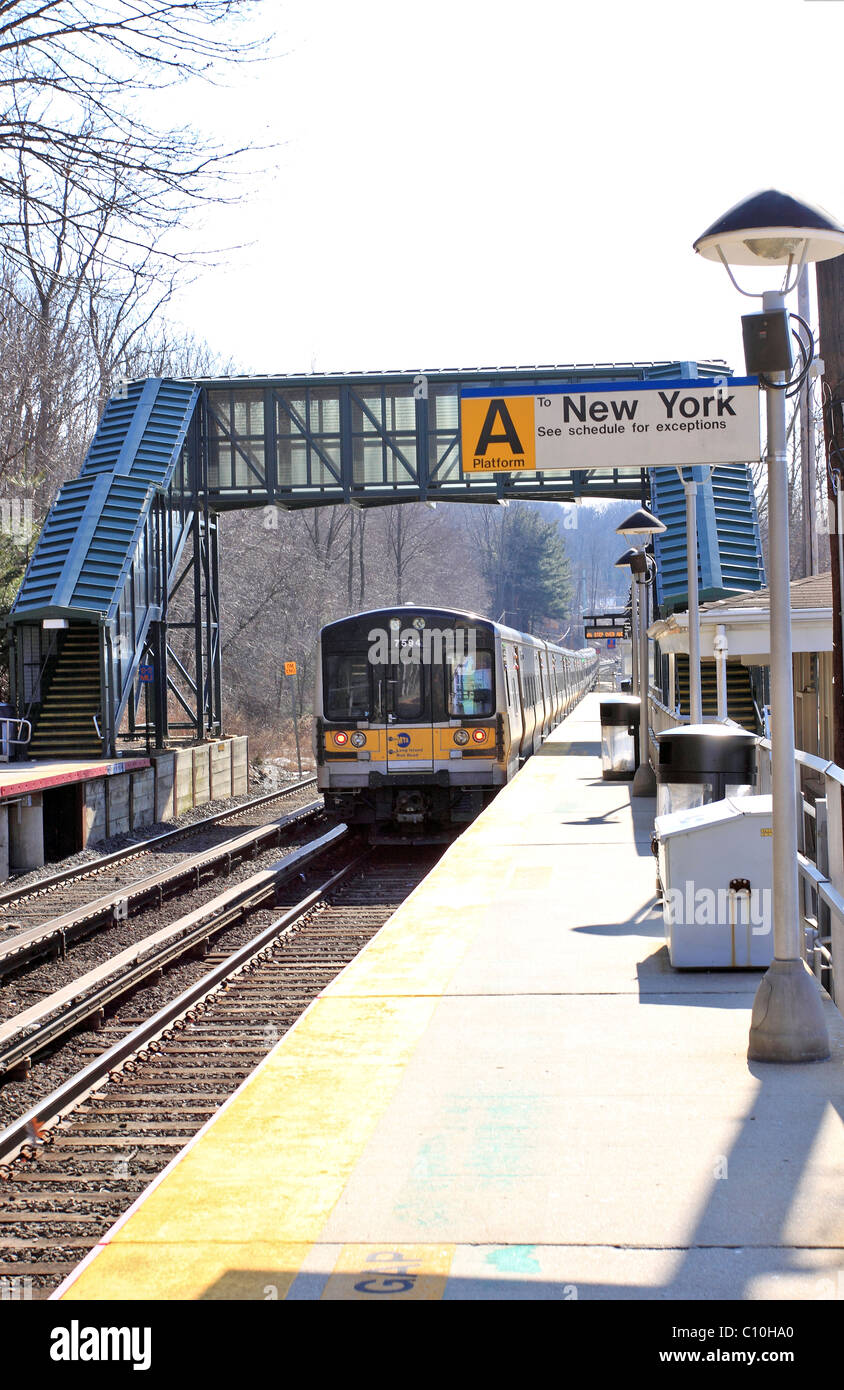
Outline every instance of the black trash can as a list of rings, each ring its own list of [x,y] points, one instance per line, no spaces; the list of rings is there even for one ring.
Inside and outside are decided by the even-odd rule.
[[[658,746],[657,783],[657,817],[696,807],[734,795],[749,794],[755,790],[757,736],[743,729],[717,724],[680,726],[655,735]]]
[[[638,766],[640,707],[639,697],[623,694],[606,695],[600,703],[602,778],[606,780],[625,780],[633,777]]]

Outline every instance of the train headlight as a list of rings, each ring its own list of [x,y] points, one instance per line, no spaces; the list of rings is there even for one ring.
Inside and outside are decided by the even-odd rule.
[[[453,737],[455,743],[462,746],[469,742],[469,733],[464,727],[456,730]]]
[[[358,731],[353,733],[352,734],[350,740],[352,745],[357,748],[363,747],[366,743],[366,735],[362,732]]]
[[[336,746],[344,746],[348,741],[349,737],[347,733],[343,731],[338,731],[333,734],[333,739]]]
[[[472,734],[473,740],[478,743],[482,743],[486,741],[486,730],[482,728],[475,728]]]

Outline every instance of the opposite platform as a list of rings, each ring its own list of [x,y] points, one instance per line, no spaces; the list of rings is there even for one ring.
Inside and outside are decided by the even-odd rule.
[[[471,1299],[829,1299],[844,1280],[844,1019],[825,1001],[833,1049],[831,1061],[807,1066],[756,1066],[745,1060],[750,1011],[760,972],[675,972],[667,962],[650,845],[653,802],[631,803],[627,785],[600,781],[597,695],[586,699],[325,993],[60,1291],[66,1299],[114,1298]]]
[[[142,769],[151,766],[149,757],[139,756],[120,759],[49,759],[0,765],[0,800],[43,791],[78,782],[118,775],[127,771]]]

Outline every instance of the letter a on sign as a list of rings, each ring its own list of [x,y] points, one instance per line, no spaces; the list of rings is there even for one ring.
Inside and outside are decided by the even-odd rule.
[[[461,402],[461,441],[463,470],[467,472],[528,471],[535,470],[534,396],[488,397],[464,397]]]

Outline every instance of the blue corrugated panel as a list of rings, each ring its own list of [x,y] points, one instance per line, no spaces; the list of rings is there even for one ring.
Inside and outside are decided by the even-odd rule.
[[[14,606],[14,613],[45,607],[93,610],[105,614],[114,613],[137,541],[156,490],[167,489],[180,455],[200,390],[189,383],[154,379],[128,385],[125,398],[115,397],[107,405],[78,479],[63,487],[47,519]]]
[[[38,608],[54,604],[68,556],[72,550],[94,491],[96,477],[77,479],[63,486],[49,513],[27,569],[15,602],[14,611]]]
[[[698,581],[701,590],[748,591],[763,587],[765,579],[757,512],[751,474],[747,465],[735,464],[699,470],[700,485],[697,502],[698,536]],[[676,470],[664,468],[651,471],[654,511],[669,529],[655,540],[658,575],[657,583],[659,600],[663,604],[687,592],[687,563],[684,489]]]

